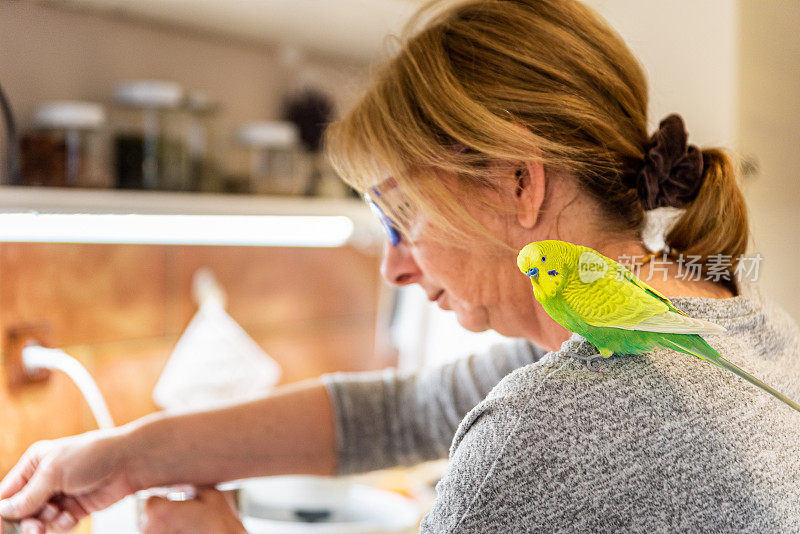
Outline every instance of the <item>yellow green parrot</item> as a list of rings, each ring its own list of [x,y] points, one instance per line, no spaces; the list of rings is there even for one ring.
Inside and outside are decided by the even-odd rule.
[[[592,363],[612,355],[639,354],[660,346],[689,354],[732,372],[774,396],[799,412],[800,406],[782,394],[724,358],[700,336],[726,332],[722,326],[688,316],[673,306],[666,297],[640,280],[622,265],[590,248],[556,240],[532,242],[520,251],[517,261],[519,270],[530,278],[535,296],[550,317],[567,329],[582,336],[598,349],[600,356],[586,357],[575,354],[568,355],[585,361],[590,369]]]

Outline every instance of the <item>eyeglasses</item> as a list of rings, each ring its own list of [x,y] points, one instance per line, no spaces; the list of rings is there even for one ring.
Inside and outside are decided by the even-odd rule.
[[[401,242],[401,234],[399,230],[392,219],[384,213],[380,206],[376,203],[370,195],[370,193],[364,193],[364,199],[370,207],[372,211],[379,219],[393,247],[396,246]],[[378,198],[380,194],[375,187],[372,187],[370,191]]]

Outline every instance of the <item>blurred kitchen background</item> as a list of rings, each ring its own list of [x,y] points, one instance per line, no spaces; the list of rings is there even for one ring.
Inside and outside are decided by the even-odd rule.
[[[204,267],[224,294],[227,312],[280,368],[280,384],[332,372],[432,365],[496,341],[498,335],[462,333],[453,317],[430,306],[418,290],[393,291],[379,280],[381,232],[367,210],[335,176],[318,152],[323,125],[346,111],[366,85],[371,66],[392,48],[385,36],[399,31],[421,1],[403,0],[0,0],[0,80],[17,121],[19,172],[10,171],[3,156],[0,174],[0,327],[4,334],[31,327],[50,344],[77,358],[95,378],[118,425],[159,409],[152,395],[166,362],[199,307],[192,280]],[[620,32],[645,65],[651,84],[651,127],[672,111],[683,114],[693,144],[730,146],[740,155],[753,229],[752,252],[762,254],[758,284],[800,320],[800,286],[794,282],[800,239],[800,149],[800,4],[795,0],[590,0]],[[11,386],[0,380],[0,475],[4,474],[33,441],[87,431],[96,425],[77,388],[59,372],[42,383]],[[149,233],[116,217],[86,228],[79,213],[163,215]],[[18,214],[34,212],[65,216],[42,226]],[[410,495],[414,484],[401,477],[387,484]],[[13,375],[6,342],[0,375]],[[175,215],[198,216],[187,230]],[[229,216],[225,225],[203,219],[206,215]],[[8,148],[3,127],[2,153]]]

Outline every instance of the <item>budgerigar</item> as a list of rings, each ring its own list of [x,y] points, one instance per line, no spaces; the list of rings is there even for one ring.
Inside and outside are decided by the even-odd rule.
[[[706,321],[690,317],[673,306],[666,297],[643,282],[617,262],[589,248],[562,241],[548,240],[530,243],[520,251],[517,261],[519,269],[530,278],[535,296],[549,316],[567,329],[582,336],[598,349],[600,355],[590,358],[569,354],[585,361],[590,368],[592,363],[613,355],[638,354],[660,346],[689,354],[732,372],[779,399],[799,412],[800,405],[724,358],[704,340],[703,335],[713,335],[725,332],[723,327]]]

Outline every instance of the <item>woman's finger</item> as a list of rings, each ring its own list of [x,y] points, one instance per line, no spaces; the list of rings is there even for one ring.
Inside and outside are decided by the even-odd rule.
[[[78,523],[78,519],[71,513],[67,511],[64,511],[58,515],[53,522],[49,525],[54,532],[59,533],[66,533],[73,529]]]
[[[46,503],[37,516],[42,522],[46,524],[52,522],[58,515],[60,511],[55,505],[51,503]]]
[[[29,481],[12,497],[3,501],[0,504],[0,515],[7,518],[14,519],[21,519],[35,515],[49,500],[58,489],[54,484],[52,471],[45,469],[38,469],[33,474]]]
[[[52,525],[56,532],[66,532],[70,530],[75,526],[72,522],[76,524],[89,514],[86,510],[74,497],[63,497],[57,501],[58,508],[65,513],[53,522]]]
[[[3,479],[0,483],[0,499],[6,499],[14,495],[22,489],[35,472],[41,457],[40,452],[43,446],[38,443],[28,448],[28,449],[16,464]],[[2,507],[0,507],[0,514],[2,514]]]
[[[23,534],[46,534],[45,526],[42,522],[37,519],[25,519],[20,524],[20,532]]]

